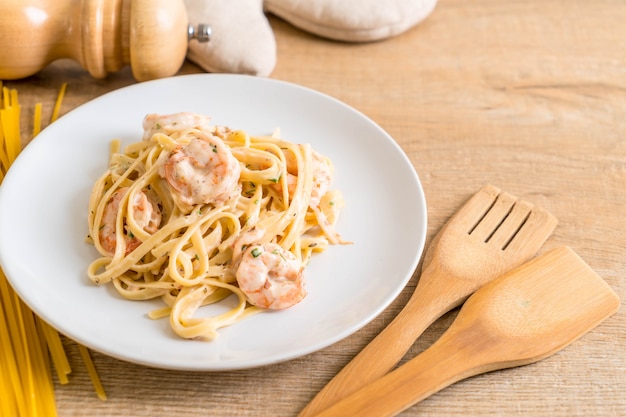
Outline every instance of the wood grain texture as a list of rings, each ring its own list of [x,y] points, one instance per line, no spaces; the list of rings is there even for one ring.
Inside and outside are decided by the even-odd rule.
[[[365,113],[393,136],[411,159],[424,185],[429,210],[428,243],[445,222],[476,190],[488,182],[546,209],[557,217],[560,223],[542,251],[558,246],[569,245],[614,289],[622,300],[626,299],[626,65],[626,4],[620,0],[524,0],[499,1],[495,0],[441,0],[428,20],[403,35],[381,42],[355,45],[324,40],[302,32],[277,18],[270,18],[276,33],[278,60],[272,78],[295,82],[332,95]],[[105,415],[110,416],[296,416],[315,394],[397,315],[417,284],[416,276],[398,298],[383,314],[357,333],[317,353],[281,364],[238,372],[203,373],[162,371],[129,364],[95,353],[94,358],[109,398],[105,403],[96,398],[74,344],[66,340],[74,370],[69,385],[56,387],[59,416]],[[626,416],[626,313],[623,304],[619,312],[571,346],[539,363],[473,377],[447,388],[403,412],[401,416],[603,416]],[[69,82],[62,113],[106,92],[134,82],[128,69],[96,81],[71,62],[61,61],[28,79],[6,83],[19,89],[23,110],[23,129],[29,131],[35,101],[44,102],[43,119],[49,116],[61,82]],[[453,311],[435,322],[411,348],[404,361],[426,349],[443,333],[457,313]],[[187,62],[180,73],[200,71]]]
[[[117,71],[125,64],[131,65],[135,79],[142,81],[175,75],[185,60],[188,42],[188,20],[185,5],[182,0],[127,0],[90,1],[70,0],[39,1],[35,3],[0,0],[0,8],[4,11],[1,24],[3,35],[0,39],[0,78],[17,79],[34,74],[52,62],[61,58],[72,59],[78,62],[94,77],[103,78],[109,73]]]

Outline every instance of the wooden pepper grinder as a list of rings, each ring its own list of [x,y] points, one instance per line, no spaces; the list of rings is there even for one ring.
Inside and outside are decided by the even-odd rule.
[[[181,67],[186,55],[189,40],[208,41],[211,27],[199,24],[197,29],[188,25],[187,14],[183,0],[0,0],[0,79],[17,79],[27,77],[34,74],[56,59],[69,58],[76,60],[95,78],[101,78],[130,64],[134,78],[139,82],[174,75]]]

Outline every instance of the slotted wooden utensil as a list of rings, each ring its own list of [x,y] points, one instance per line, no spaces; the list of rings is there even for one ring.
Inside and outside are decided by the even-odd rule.
[[[421,276],[412,296],[404,308],[392,322],[328,383],[304,409],[298,417],[307,417],[325,409],[367,384],[383,376],[396,365],[423,331],[442,315],[461,304],[471,294],[482,286],[533,257],[556,227],[557,219],[548,212],[501,190],[491,185],[487,185],[474,194],[450,219],[435,237],[424,257]]]
[[[474,293],[463,306],[453,323],[435,344],[405,364],[317,415],[321,417],[343,416],[376,417],[393,416],[445,387],[468,377],[495,370],[533,363],[555,353],[579,338],[617,311],[620,304],[619,298],[604,280],[599,276],[569,247],[561,247],[540,256],[495,280]]]

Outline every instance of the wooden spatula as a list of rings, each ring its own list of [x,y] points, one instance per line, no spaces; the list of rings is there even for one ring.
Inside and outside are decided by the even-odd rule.
[[[463,306],[454,322],[435,344],[402,366],[317,415],[318,417],[345,416],[393,416],[434,393],[464,378],[499,369],[523,365],[538,361],[560,350],[582,336],[618,310],[620,302],[616,294],[572,249],[565,247],[555,249],[502,276],[474,293]]]
[[[533,257],[556,227],[557,221],[549,212],[501,191],[496,187],[488,185],[477,192],[457,211],[435,237],[424,257],[421,277],[413,295],[400,313],[382,332],[326,385],[298,416],[303,417],[313,415],[384,375],[396,365],[426,328],[445,313],[458,306],[471,294],[482,286]]]

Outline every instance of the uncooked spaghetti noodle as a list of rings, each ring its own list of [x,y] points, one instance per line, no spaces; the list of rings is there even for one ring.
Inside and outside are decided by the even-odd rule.
[[[97,284],[111,283],[122,296],[131,300],[162,299],[166,306],[151,313],[152,318],[169,316],[171,327],[180,337],[211,340],[217,336],[218,329],[235,323],[250,315],[270,309],[285,309],[304,299],[304,270],[314,252],[323,252],[330,244],[345,243],[334,228],[344,201],[340,193],[330,189],[333,171],[331,162],[306,144],[296,144],[281,138],[276,134],[268,136],[251,136],[245,131],[210,125],[209,117],[188,113],[172,115],[148,115],[144,121],[144,138],[110,155],[109,167],[94,185],[89,202],[89,239],[101,255],[88,267],[88,276]],[[197,314],[202,307],[218,302],[231,296],[228,311],[214,314]]]
[[[3,272],[0,268],[0,399],[0,416],[57,416],[51,371],[51,367],[55,368],[60,384],[69,383],[68,376],[71,370],[60,336],[57,331],[31,312],[13,290]],[[21,107],[19,103],[17,90],[4,87],[0,84],[2,90],[0,110],[0,184],[20,151],[20,119]],[[99,398],[106,398],[97,374],[89,358],[84,359]],[[41,104],[37,103],[34,110],[33,129],[33,137],[41,131]],[[65,84],[57,98],[53,119],[57,118],[65,86]]]

